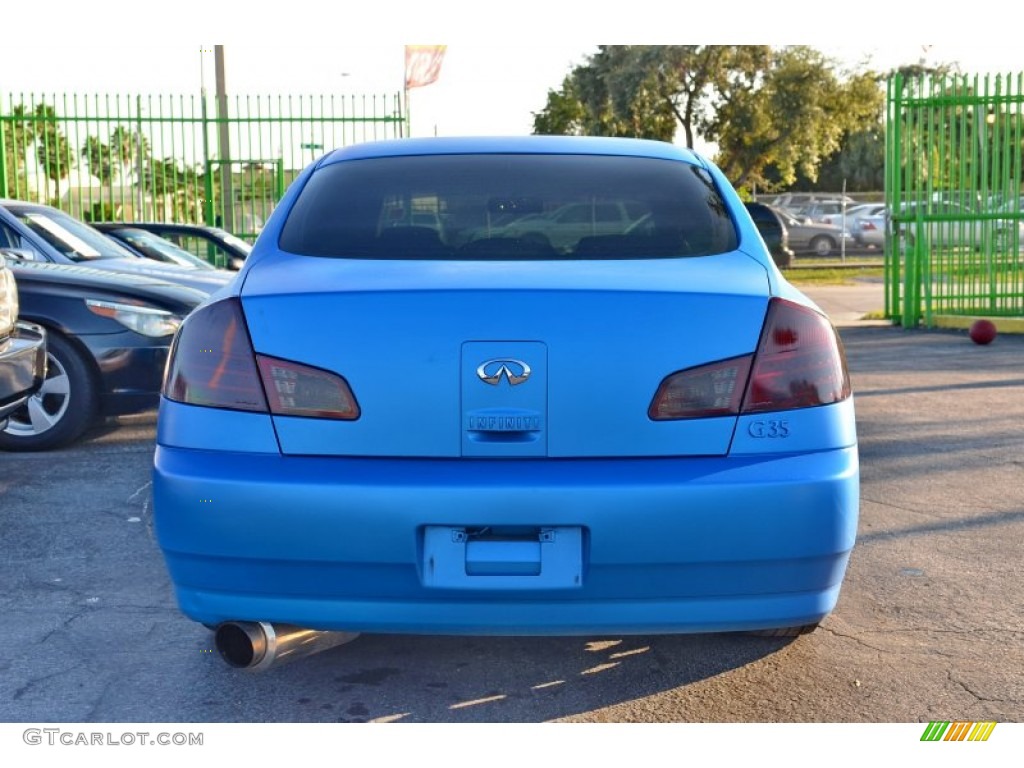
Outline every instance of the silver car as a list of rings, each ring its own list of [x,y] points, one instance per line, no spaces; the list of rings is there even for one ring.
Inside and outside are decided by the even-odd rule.
[[[836,254],[840,249],[840,244],[845,240],[848,246],[852,241],[850,233],[837,225],[811,221],[805,217],[799,219],[780,209],[775,209],[782,219],[788,233],[789,246],[795,253],[811,253],[820,257],[826,257]]]

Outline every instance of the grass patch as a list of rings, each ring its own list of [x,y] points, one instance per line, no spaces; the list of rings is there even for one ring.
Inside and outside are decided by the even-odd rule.
[[[860,278],[883,278],[883,271],[881,267],[822,269],[802,269],[798,267],[790,269],[783,270],[783,274],[791,283],[809,285],[852,285]]]

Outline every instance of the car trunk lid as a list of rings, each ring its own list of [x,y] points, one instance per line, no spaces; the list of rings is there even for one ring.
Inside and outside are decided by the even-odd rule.
[[[346,260],[276,254],[250,267],[241,295],[255,352],[324,369],[345,377],[360,406],[360,419],[347,422],[288,416],[273,417],[281,448],[285,454],[319,455],[495,458],[722,455],[727,452],[736,419],[732,416],[653,422],[647,411],[662,379],[674,372],[755,351],[770,294],[765,268],[739,251],[716,256],[659,260],[475,262]]]

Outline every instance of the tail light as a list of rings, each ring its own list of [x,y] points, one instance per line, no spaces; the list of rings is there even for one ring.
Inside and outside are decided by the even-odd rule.
[[[839,402],[851,396],[851,388],[844,352],[837,333],[827,318],[813,310],[783,299],[773,298],[770,302],[756,354],[717,362],[674,373],[662,382],[649,408],[649,417],[654,420],[670,420],[796,409]]]
[[[201,406],[286,415],[353,420],[360,416],[359,408],[345,379],[331,372],[285,360],[255,354],[238,300],[230,298],[209,305],[196,311],[185,320],[172,345],[163,391],[164,396],[172,401]]]
[[[356,420],[360,414],[358,405],[345,379],[331,372],[280,359],[257,355],[257,361],[268,400],[271,413],[277,414],[346,420]]]
[[[735,415],[739,411],[753,356],[748,355],[678,372],[671,375],[662,382],[649,408],[648,416],[653,420],[668,420],[729,415]]]

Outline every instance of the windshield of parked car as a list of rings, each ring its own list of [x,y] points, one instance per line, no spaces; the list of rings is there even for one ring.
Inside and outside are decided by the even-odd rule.
[[[119,228],[111,232],[147,257],[155,260],[195,269],[214,269],[214,266],[167,240],[148,231],[134,228]]]
[[[13,208],[9,211],[54,248],[74,261],[88,261],[107,258],[140,258],[134,254],[86,224],[68,215],[56,210],[29,208]]]
[[[326,166],[312,175],[289,214],[279,242],[281,249],[301,254],[344,258],[472,260],[565,259],[627,259],[701,256],[735,250],[738,237],[727,207],[706,170],[683,162],[639,157],[576,155],[516,155],[482,154],[391,157],[345,161]]]
[[[224,230],[212,230],[213,234],[217,235],[225,244],[234,248],[247,256],[252,251],[252,245],[246,241]]]

